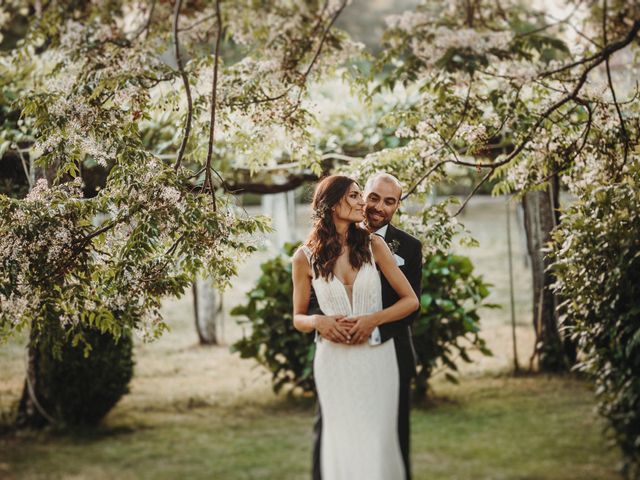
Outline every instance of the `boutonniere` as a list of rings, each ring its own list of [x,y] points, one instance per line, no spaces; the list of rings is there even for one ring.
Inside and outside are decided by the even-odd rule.
[[[396,239],[394,239],[388,243],[390,250],[393,254],[396,254],[399,247],[399,241]]]

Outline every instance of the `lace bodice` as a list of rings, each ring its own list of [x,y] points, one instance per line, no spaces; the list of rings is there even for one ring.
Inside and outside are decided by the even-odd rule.
[[[382,298],[380,277],[374,263],[366,263],[360,268],[353,282],[351,300],[346,286],[334,275],[332,279],[328,281],[321,277],[316,277],[312,270],[312,283],[320,308],[325,315],[340,315],[355,316],[368,314],[382,310]],[[301,246],[303,251],[312,267],[313,261],[310,249],[305,246]]]

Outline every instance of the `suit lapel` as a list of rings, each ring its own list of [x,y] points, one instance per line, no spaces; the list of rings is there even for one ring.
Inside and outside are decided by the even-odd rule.
[[[394,238],[395,240],[396,229],[393,225],[389,223],[384,238],[386,243],[389,244]]]
[[[387,307],[390,301],[389,300],[393,292],[389,283],[384,275],[380,272],[382,288],[383,302]],[[386,230],[384,238],[385,242],[389,245],[395,238],[396,230],[394,226],[389,223]]]

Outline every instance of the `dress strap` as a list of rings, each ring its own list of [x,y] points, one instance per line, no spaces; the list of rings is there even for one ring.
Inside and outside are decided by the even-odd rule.
[[[305,245],[303,245],[299,248],[301,248],[310,264],[312,263],[311,256],[312,258],[312,253],[310,249]]]
[[[315,277],[313,266],[313,261],[312,259],[313,255],[311,249],[305,245],[302,245],[300,248],[304,253],[307,258],[309,264],[311,268],[311,271],[312,277]]]

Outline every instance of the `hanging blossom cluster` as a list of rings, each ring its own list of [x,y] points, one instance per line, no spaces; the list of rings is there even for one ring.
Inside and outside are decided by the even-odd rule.
[[[405,230],[422,241],[423,253],[424,257],[450,251],[455,240],[462,244],[473,245],[474,241],[470,234],[458,220],[450,214],[455,201],[450,199],[426,207],[421,211],[421,215],[412,215],[402,212],[396,219],[397,223]]]
[[[84,236],[84,227],[78,228],[78,221],[83,217],[82,190],[82,183],[79,178],[74,181],[52,189],[47,186],[46,180],[41,178],[23,201],[10,200],[6,197],[0,197],[0,209],[4,212],[0,224],[0,263],[4,275],[0,279],[0,339],[6,334],[7,326],[16,327],[21,325],[30,318],[38,318],[43,302],[54,293],[48,289],[51,285],[49,279],[57,277],[69,265],[75,253],[75,249]],[[72,198],[76,200],[69,203],[63,202]]]
[[[477,124],[473,125],[469,124],[464,124],[460,126],[457,132],[458,136],[464,139],[465,142],[469,145],[481,144],[486,140],[487,132],[487,127],[483,124]]]
[[[80,180],[51,187],[42,178],[24,200],[13,200],[0,196],[0,208],[9,214],[0,223],[0,262],[6,275],[0,282],[0,339],[17,329],[46,318],[53,318],[64,328],[100,321],[115,334],[129,327],[148,339],[159,335],[165,327],[159,312],[160,297],[182,293],[196,272],[206,271],[223,287],[235,273],[239,253],[258,249],[256,234],[267,229],[265,219],[245,217],[223,202],[214,212],[209,196],[184,192],[173,176],[173,170],[154,159],[128,167],[122,165],[102,196],[83,200]]]
[[[28,133],[37,140],[31,147],[43,164],[57,174],[51,186],[41,181],[27,199],[13,200],[1,196],[0,240],[3,272],[10,272],[0,280],[0,329],[3,334],[32,323],[36,328],[45,315],[64,326],[99,326],[115,334],[129,328],[162,328],[157,311],[161,296],[182,294],[196,273],[214,277],[221,285],[230,280],[240,259],[260,246],[260,233],[268,229],[265,218],[243,216],[218,189],[214,201],[210,191],[203,191],[189,170],[202,156],[210,106],[212,54],[198,46],[196,33],[212,28],[214,18],[202,22],[202,28],[190,28],[213,12],[209,5],[190,5],[180,17],[181,39],[191,86],[207,74],[206,90],[195,87],[192,130],[181,170],[151,159],[148,150],[175,153],[181,139],[185,108],[176,98],[184,98],[181,84],[170,84],[178,75],[166,62],[171,6],[159,1],[145,32],[149,2],[124,2],[107,19],[105,2],[85,2],[61,19],[49,15],[33,23],[24,44],[12,55],[22,117],[33,126]],[[265,164],[288,157],[317,154],[308,134],[314,118],[305,105],[306,81],[331,70],[360,48],[334,29],[324,32],[343,3],[332,1],[315,5],[297,2],[264,3],[248,2],[220,2],[225,33],[250,47],[233,55],[258,58],[220,65],[214,167],[232,170],[240,162]],[[73,182],[61,186],[57,183],[93,167],[88,156],[110,169],[106,184],[95,197],[84,199]],[[141,135],[141,118],[152,124],[158,111],[169,111],[161,128],[152,125]],[[174,92],[167,97],[150,95],[155,87],[168,87]],[[264,98],[281,95],[281,101]]]
[[[388,28],[408,32],[412,32],[430,24],[432,20],[432,16],[425,12],[417,11],[406,11],[401,14],[391,15],[385,17],[385,22]]]
[[[99,165],[106,167],[109,160],[114,157],[109,144],[105,144],[93,131],[93,125],[98,115],[104,113],[85,103],[83,98],[78,96],[66,97],[61,95],[56,97],[54,101],[49,104],[49,111],[53,124],[43,131],[33,146],[34,153],[36,157],[59,150],[76,150],[85,155],[90,155]]]
[[[414,38],[411,43],[411,48],[414,55],[428,65],[433,65],[450,50],[461,51],[468,51],[482,55],[506,49],[514,36],[510,31],[496,32],[479,32],[474,29],[451,29],[441,26],[434,29],[421,32],[424,36]]]

